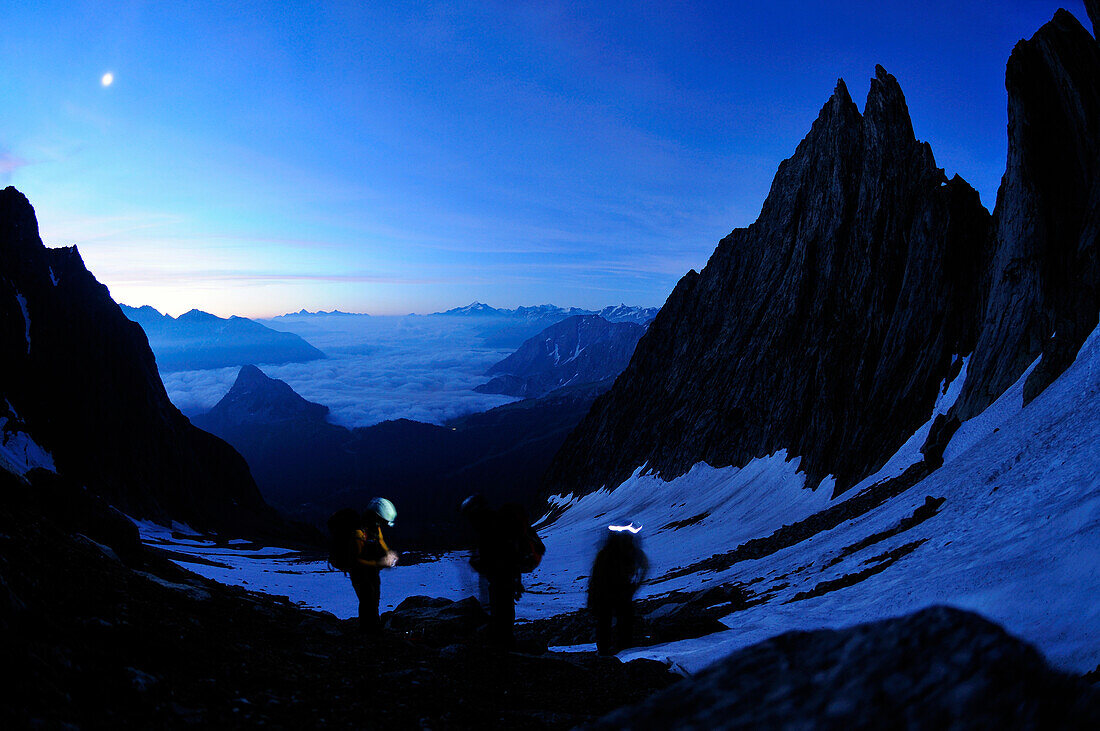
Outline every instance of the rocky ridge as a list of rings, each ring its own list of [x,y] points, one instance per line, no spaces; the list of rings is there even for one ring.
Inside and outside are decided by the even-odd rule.
[[[982,324],[959,410],[960,418],[970,418],[1010,386],[1039,355],[1043,357],[1026,384],[1025,401],[1031,400],[1065,370],[1097,323],[1100,309],[1100,77],[1100,46],[1071,14],[1062,9],[1029,40],[1018,42],[1008,61],[1005,84],[1008,92],[1008,158],[993,217],[993,255],[987,277]],[[1089,11],[1096,18],[1094,2]]]

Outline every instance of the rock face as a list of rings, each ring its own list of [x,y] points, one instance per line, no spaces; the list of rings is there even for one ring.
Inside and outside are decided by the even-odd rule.
[[[482,393],[497,393],[528,398],[538,398],[558,388],[597,382],[617,376],[627,365],[638,341],[646,330],[643,326],[630,322],[611,323],[597,314],[570,317],[547,328],[527,341],[514,353],[490,368],[485,375],[495,376],[491,381],[473,389]]]
[[[793,155],[781,164],[757,222],[724,238],[701,273],[691,272],[681,280],[639,344],[630,365],[567,441],[548,473],[547,485],[554,492],[585,491],[619,483],[643,463],[670,478],[703,460],[714,466],[739,465],[782,448],[799,457],[812,485],[831,473],[842,490],[875,468],[929,417],[941,383],[951,374],[955,355],[971,352],[975,343],[989,219],[975,191],[959,177],[947,180],[927,144],[916,140],[902,92],[894,77],[878,66],[861,116],[842,81]]]
[[[169,401],[142,328],[128,320],[102,284],[86,269],[76,248],[45,249],[40,239],[34,210],[22,194],[9,187],[0,194],[0,408],[51,455],[58,471],[134,517],[181,520],[199,528],[263,531],[280,524],[273,511],[263,502],[243,459],[226,443],[192,426]]]
[[[696,728],[701,729],[768,728],[1088,728],[1100,723],[1100,694],[1084,681],[1053,671],[1034,648],[1006,634],[1000,627],[970,613],[937,606],[902,618],[861,625],[847,630],[789,633],[744,649],[633,707],[617,710],[586,729]]]
[[[1032,399],[1066,369],[1097,322],[1100,293],[1100,47],[1073,16],[1062,9],[1029,40],[1018,43],[1009,60],[1005,77],[1009,100],[1008,159],[993,218],[994,249],[983,323],[958,415],[965,419],[975,414],[1011,385],[1038,356],[1043,358],[1025,385],[1025,401]],[[1095,3],[1089,10],[1096,19]]]
[[[199,310],[192,310],[175,318],[161,313],[149,306],[134,308],[122,305],[122,310],[128,318],[142,326],[156,357],[158,368],[163,372],[241,366],[252,362],[276,364],[304,362],[324,358],[324,354],[297,335],[274,330],[250,319],[239,317],[222,318]]]

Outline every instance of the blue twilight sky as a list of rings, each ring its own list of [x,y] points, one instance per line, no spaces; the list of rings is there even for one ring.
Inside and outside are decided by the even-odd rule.
[[[706,2],[426,2],[206,3],[38,2],[0,7],[0,183],[18,186],[35,205],[46,245],[78,244],[88,265],[119,301],[179,313],[195,306],[218,314],[271,315],[304,307],[389,314],[432,311],[479,300],[501,307],[550,302],[565,306],[660,305],[684,271],[703,266],[720,237],[756,218],[778,163],[792,153],[841,76],[861,107],[876,62],[898,77],[906,94],[918,136],[930,142],[940,165],[972,182],[991,208],[1006,156],[1004,66],[1013,44],[1049,20],[1059,3],[1038,1]],[[1064,4],[1084,21],[1083,3]]]

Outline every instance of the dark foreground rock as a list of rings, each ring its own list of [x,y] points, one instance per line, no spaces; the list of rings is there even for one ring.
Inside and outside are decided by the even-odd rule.
[[[36,490],[1,472],[0,487],[6,497],[0,509],[0,653],[12,678],[0,686],[0,718],[5,728],[232,728],[261,726],[279,728],[567,728],[590,721],[622,704],[636,702],[676,679],[661,664],[650,662],[621,663],[592,656],[568,659],[493,651],[462,637],[446,646],[412,632],[391,631],[376,641],[361,639],[352,622],[301,609],[286,600],[219,585],[186,572],[140,544],[132,526],[93,497],[57,516],[58,491]],[[448,602],[436,614],[461,624],[469,622],[468,604]]]
[[[847,630],[788,633],[743,650],[635,706],[618,710],[586,728],[595,729],[869,728],[1100,728],[1100,694],[1084,680],[1053,671],[1035,649],[975,614],[937,606],[906,617],[861,625]]]

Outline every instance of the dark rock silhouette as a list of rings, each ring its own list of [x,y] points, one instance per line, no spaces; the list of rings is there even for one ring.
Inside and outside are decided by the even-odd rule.
[[[735,653],[688,679],[656,694],[636,706],[620,709],[585,729],[742,728],[1088,728],[1100,723],[1100,693],[1083,680],[1052,670],[1038,651],[976,614],[936,606],[905,617],[860,625],[849,629],[787,633]]]
[[[224,428],[234,424],[239,425],[247,423],[262,424],[273,424],[294,420],[323,421],[329,413],[329,407],[303,399],[284,381],[270,378],[254,365],[246,365],[241,368],[233,385],[223,398],[203,417],[203,423]]]
[[[197,528],[230,529],[242,533],[271,530],[281,523],[261,498],[244,461],[228,444],[194,427],[169,401],[142,328],[127,319],[104,286],[85,268],[76,247],[48,249],[41,242],[34,210],[22,194],[10,187],[0,192],[0,398],[9,416],[17,416],[22,428],[53,456],[58,471],[133,517],[185,521]]]
[[[490,368],[486,373],[492,380],[475,388],[477,392],[503,394],[528,398],[538,398],[558,388],[597,382],[616,377],[626,366],[645,328],[632,322],[611,323],[598,315],[576,315],[552,325],[528,340],[514,353]]]
[[[296,334],[276,331],[250,319],[236,316],[223,318],[198,310],[192,310],[175,318],[163,314],[149,306],[137,308],[121,305],[124,314],[143,328],[156,357],[158,368],[163,372],[240,366],[254,362],[276,364],[309,361],[324,358],[324,354]]]
[[[984,318],[958,414],[963,420],[976,414],[1016,380],[1040,354],[1042,359],[1025,386],[1025,403],[1039,393],[1070,365],[1084,341],[1097,324],[1100,291],[1100,46],[1070,13],[1061,10],[1029,40],[1016,44],[1005,71],[1008,96],[1008,159],[993,218],[994,248]]]
[[[915,139],[906,105],[896,80],[878,66],[861,116],[842,81],[793,156],[781,164],[757,222],[724,238],[701,273],[691,272],[682,279],[638,345],[630,365],[567,441],[548,473],[548,488],[556,492],[584,491],[617,484],[644,463],[667,478],[682,474],[699,460],[715,466],[739,465],[782,448],[799,457],[813,487],[825,475],[836,475],[838,489],[844,489],[878,466],[929,417],[940,383],[950,374],[954,355],[971,352],[977,335],[980,272],[984,270],[989,217],[973,189],[957,176],[949,181],[935,163],[929,146]]]

